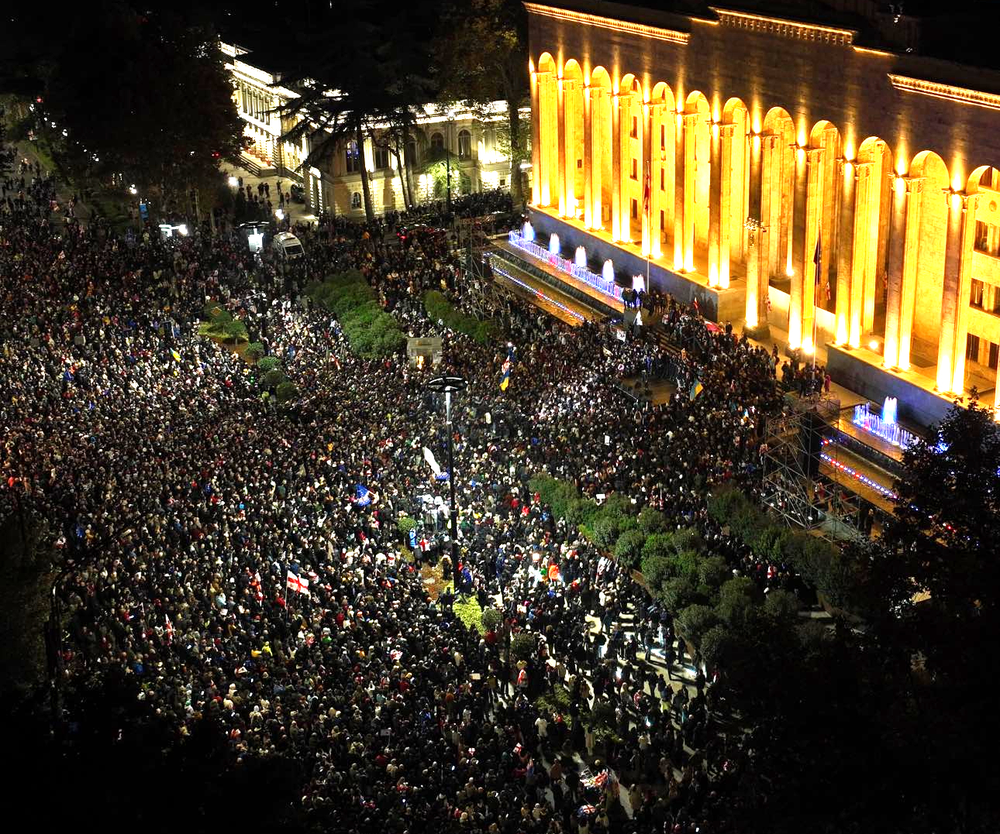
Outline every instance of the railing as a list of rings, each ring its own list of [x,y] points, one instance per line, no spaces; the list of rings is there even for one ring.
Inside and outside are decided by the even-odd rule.
[[[538,259],[546,262],[560,271],[582,282],[604,294],[616,300],[622,300],[622,288],[615,283],[613,279],[608,279],[591,271],[585,266],[579,266],[572,261],[550,252],[536,243],[526,240],[519,230],[511,230],[508,235],[508,240],[511,245],[529,254]]]

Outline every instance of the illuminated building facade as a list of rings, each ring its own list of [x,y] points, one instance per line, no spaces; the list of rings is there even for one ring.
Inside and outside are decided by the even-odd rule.
[[[987,404],[993,403],[1000,342],[1000,174],[990,163],[1000,164],[1000,73],[928,57],[858,29],[767,15],[760,1],[753,12],[707,7],[690,15],[588,0],[552,0],[552,4],[528,2],[534,173],[531,196],[536,228],[600,251],[616,251],[615,264],[650,258],[654,282],[672,290],[683,284],[716,314],[737,309],[749,329],[768,322],[775,337],[807,351],[826,344],[831,370],[860,391],[898,395],[901,404],[934,395],[944,403],[976,386]],[[830,3],[860,8],[862,1]]]

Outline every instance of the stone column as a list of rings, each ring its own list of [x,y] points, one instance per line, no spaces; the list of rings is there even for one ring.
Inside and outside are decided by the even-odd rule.
[[[720,179],[721,183],[720,196],[719,265],[719,287],[728,288],[730,284],[730,266],[733,204],[737,203],[742,209],[743,201],[742,182],[740,192],[736,193],[733,188],[733,151],[736,132],[736,124],[725,124],[720,127],[720,157],[721,166]],[[741,249],[742,228],[736,246]],[[738,141],[744,141],[742,136]]]
[[[587,84],[584,89],[584,112],[583,116],[584,152],[583,159],[584,169],[583,173],[584,179],[584,224],[587,229],[595,228],[599,223],[599,219],[595,222],[594,217],[593,178],[593,154],[594,144],[592,130],[593,109],[591,100],[592,88]]]
[[[593,205],[592,210],[592,224],[595,229],[603,229],[603,189],[604,185],[603,156],[607,143],[608,132],[612,127],[604,122],[604,97],[609,94],[603,86],[591,87],[590,105],[591,147],[592,154],[590,174]]]
[[[964,346],[959,358],[956,354],[956,330],[961,264],[962,239],[965,211],[965,194],[928,195],[929,199],[947,199],[949,208],[941,312],[936,380],[938,392],[951,393],[957,361],[964,361]]]
[[[697,122],[701,117],[697,113],[684,115],[684,162],[683,215],[683,235],[684,267],[686,271],[694,271],[695,219],[695,199],[697,184],[696,152],[697,138]]]
[[[640,207],[642,214],[642,236],[641,247],[643,256],[650,257],[652,245],[652,188],[651,151],[652,140],[651,119],[651,106],[647,103],[643,103],[642,109],[640,146],[642,150],[642,157],[639,174],[641,178],[640,196],[642,200]],[[649,209],[647,209],[645,198],[647,182],[649,186]]]
[[[849,343],[851,347],[860,347],[864,328],[864,313],[865,295],[868,283],[867,268],[870,226],[868,214],[870,207],[870,197],[873,171],[871,163],[858,163],[857,168],[856,194],[851,252],[852,264],[850,276],[851,291],[850,296]]]
[[[749,138],[749,188],[748,215],[745,219],[751,226],[746,235],[745,261],[746,277],[745,319],[747,327],[754,328],[767,324],[767,298],[769,279],[766,266],[767,256],[766,218],[762,208],[762,137],[755,135]],[[754,220],[758,224],[754,228]]]
[[[891,185],[889,217],[887,281],[887,296],[885,334],[883,353],[883,366],[887,368],[899,368],[900,312],[902,281],[902,256],[905,237],[905,219],[906,215],[905,182],[890,171],[884,173]]]
[[[678,113],[675,117],[675,127],[674,136],[675,142],[674,163],[675,167],[674,186],[674,223],[673,234],[674,256],[674,270],[682,271],[685,265],[684,246],[685,237],[684,232],[685,226],[684,197],[686,181],[685,172],[685,120],[682,114]]]
[[[954,352],[954,366],[952,391],[960,395],[964,393],[965,363],[968,327],[968,314],[971,289],[973,256],[976,225],[976,214],[981,195],[976,193],[971,195],[963,196],[958,290],[956,300]]]
[[[836,331],[836,344],[847,344],[849,337],[849,329],[854,238],[855,197],[857,178],[857,169],[851,161],[841,160],[840,165],[843,184],[840,223],[842,235],[838,249],[837,289],[835,303]]]
[[[530,75],[530,87],[532,120],[531,124],[532,134],[532,172],[531,203],[536,206],[540,205],[541,197],[541,182],[542,178],[541,159],[541,141],[540,137],[541,127],[540,86],[537,72],[532,71]]]
[[[622,241],[622,231],[621,183],[623,172],[620,102],[621,98],[619,94],[612,94],[611,106],[612,124],[611,128],[612,144],[612,225],[611,232],[613,241]]]
[[[556,88],[557,114],[557,131],[556,174],[557,186],[556,190],[558,211],[560,217],[566,217],[569,211],[566,193],[568,155],[567,151],[566,98],[566,86],[571,83],[559,77]]]
[[[790,283],[789,315],[788,320],[789,345],[793,348],[802,346],[804,333],[803,324],[803,283],[804,269],[802,261],[802,254],[808,247],[806,212],[803,208],[799,213],[801,217],[792,217],[790,238],[795,242],[793,253],[793,272]],[[807,190],[807,157],[805,149],[796,149],[795,154],[795,182],[794,205],[805,207]],[[812,257],[812,251],[808,257]]]
[[[662,256],[661,242],[662,230],[660,213],[662,209],[661,177],[664,164],[660,138],[663,129],[665,112],[664,105],[658,104],[650,107],[649,134],[647,144],[650,175],[650,207],[649,216],[650,256],[656,260]],[[670,118],[671,114],[667,113],[665,117]]]
[[[774,199],[773,184],[776,178],[780,188],[781,176],[781,156],[778,149],[779,137],[770,134],[752,137],[751,153],[758,156],[758,166],[756,176],[753,172],[753,157],[751,157],[751,201],[750,216],[754,217],[753,191],[755,184],[758,191],[759,219],[762,225],[768,229],[767,248],[762,251],[762,269],[768,279],[773,273],[785,274],[785,253],[779,251],[780,235],[780,193],[778,199]],[[765,183],[765,172],[768,178]]]
[[[708,241],[708,280],[710,288],[720,285],[720,248],[721,228],[724,218],[722,211],[722,192],[724,188],[721,161],[721,142],[720,125],[712,124],[710,128],[711,133],[710,144],[709,230]]]
[[[899,323],[899,343],[898,366],[902,371],[910,368],[910,352],[915,301],[920,242],[920,228],[922,220],[922,211],[924,178],[905,177],[906,202],[902,260],[902,272]]]

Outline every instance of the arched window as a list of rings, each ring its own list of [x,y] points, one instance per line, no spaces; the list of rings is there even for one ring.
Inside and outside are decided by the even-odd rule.
[[[472,139],[470,131],[463,129],[458,133],[458,145],[459,157],[464,160],[471,159],[472,153]]]
[[[352,210],[356,210],[362,208],[362,196],[360,192],[353,192],[351,198],[351,206]]]
[[[375,167],[377,170],[381,170],[389,168],[389,152],[387,147],[376,145],[374,149],[374,157]]]
[[[438,150],[442,150],[444,147],[444,139],[443,135],[439,132],[435,132],[431,137],[431,147]]]
[[[361,161],[358,144],[354,139],[348,142],[346,149],[346,173],[354,173],[360,171]]]
[[[414,140],[410,139],[406,144],[405,149],[404,158],[406,166],[414,166],[418,164],[417,148]]]

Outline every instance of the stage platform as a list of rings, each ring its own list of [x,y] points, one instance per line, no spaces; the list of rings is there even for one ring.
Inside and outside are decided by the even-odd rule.
[[[635,245],[612,243],[606,232],[586,230],[580,221],[558,217],[543,208],[531,208],[530,218],[538,244],[546,246],[552,233],[558,234],[563,257],[572,260],[577,246],[584,246],[591,269],[600,274],[604,260],[612,260],[618,281],[625,287],[632,287],[632,276],[647,274],[647,261]],[[739,322],[745,316],[745,281],[735,279],[728,289],[709,287],[705,277],[695,272],[680,274],[664,266],[665,258],[649,261],[649,287],[669,294],[682,303],[691,304],[697,298],[699,310],[705,318],[722,324]]]

